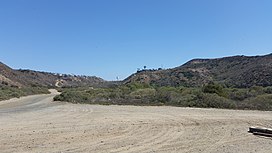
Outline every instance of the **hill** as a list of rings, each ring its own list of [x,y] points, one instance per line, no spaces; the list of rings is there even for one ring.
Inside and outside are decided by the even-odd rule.
[[[15,70],[0,62],[0,85],[2,85],[14,87],[22,87],[33,86],[54,87],[66,87],[87,86],[96,86],[104,83],[105,82],[103,79],[93,76],[79,76],[75,75],[59,74],[46,72],[42,72],[30,70]]]
[[[136,83],[144,83],[159,86],[174,86],[199,87],[209,83],[210,82],[216,82],[224,85],[228,87],[248,88],[254,86],[272,86],[272,54],[261,56],[236,56],[211,59],[194,59],[182,65],[172,69],[148,70],[141,70],[122,81],[123,84]],[[61,87],[93,86],[103,86],[115,84],[119,84],[119,82],[109,82],[94,76],[82,76],[52,73],[29,70],[15,70],[0,62],[0,84],[5,85],[18,87],[27,86]]]
[[[151,84],[159,86],[180,86],[197,87],[202,86],[210,82],[217,82],[225,85],[229,87],[234,87],[245,88],[255,86],[272,86],[272,54],[262,56],[236,56],[220,58],[212,59],[194,59],[178,67],[172,69],[160,70],[145,70],[139,71],[129,77],[122,82],[126,84],[135,82]]]

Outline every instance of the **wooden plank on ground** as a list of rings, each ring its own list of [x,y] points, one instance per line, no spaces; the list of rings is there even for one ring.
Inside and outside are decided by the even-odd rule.
[[[258,135],[268,137],[272,137],[272,134],[266,133],[257,132],[253,132],[254,135]]]
[[[260,127],[249,127],[249,131],[247,132],[254,133],[254,132],[257,133],[261,133],[272,134],[272,129],[268,128]]]

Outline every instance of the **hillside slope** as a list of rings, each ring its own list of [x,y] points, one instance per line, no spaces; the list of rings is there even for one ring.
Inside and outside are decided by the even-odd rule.
[[[16,87],[31,86],[35,86],[56,87],[63,87],[88,86],[95,86],[105,82],[103,79],[93,76],[79,76],[73,75],[59,74],[29,70],[15,70],[0,62],[0,85],[14,86]]]
[[[127,83],[136,82],[152,84],[160,86],[193,86],[197,87],[212,81],[217,82],[224,84],[228,86],[239,87],[264,86],[272,86],[272,54],[263,56],[238,56],[228,57],[213,59],[195,59],[188,62],[181,66],[172,69],[162,70],[146,70],[140,71],[132,75],[123,81],[123,83]]]

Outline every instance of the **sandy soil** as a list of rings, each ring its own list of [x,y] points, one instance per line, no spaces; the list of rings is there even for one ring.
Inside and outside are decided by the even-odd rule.
[[[89,105],[73,104],[58,102],[52,102],[52,98],[56,93],[49,95],[43,95],[33,96],[2,102],[0,102],[0,152],[54,152],[58,153],[63,152],[78,152],[111,153],[128,152],[132,153],[147,152],[165,153],[178,152],[187,153],[191,152],[202,153],[272,153],[272,139],[264,137],[255,136],[247,132],[249,126],[257,126],[272,127],[272,112],[246,111],[223,110],[213,109],[200,109],[169,107],[147,107],[125,106],[109,106]]]

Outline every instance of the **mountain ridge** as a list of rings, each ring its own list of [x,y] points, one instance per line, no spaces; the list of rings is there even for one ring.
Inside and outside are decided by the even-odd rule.
[[[143,70],[133,74],[124,80],[123,83],[130,83],[135,82],[151,84],[159,86],[201,86],[206,84],[210,82],[216,82],[232,87],[238,87],[265,86],[272,86],[272,54],[267,55],[259,56],[246,56],[242,55],[225,57],[220,58],[206,59],[193,59],[180,66],[174,68],[162,70]]]
[[[0,63],[0,85],[3,85],[15,87],[34,86],[55,87],[66,87],[87,86],[96,86],[102,83],[107,82],[101,78],[94,76],[81,76],[75,75],[61,74],[48,72],[44,72],[25,69],[18,69],[20,70],[13,69],[1,62]]]
[[[251,56],[238,55],[219,58],[205,59],[198,58],[190,60],[183,64],[174,68],[166,69],[151,70],[145,69],[137,72],[131,75],[122,81],[118,82],[114,82],[106,81],[101,78],[94,76],[83,76],[63,74],[30,70],[15,70],[0,62],[0,85],[5,85],[17,87],[28,86],[62,87],[92,86],[98,86],[118,84],[123,83],[123,84],[136,83],[144,83],[157,86],[178,86],[197,87],[202,86],[211,82],[216,82],[224,85],[228,87],[232,87],[245,88],[255,86],[272,86],[272,54],[265,55]]]

